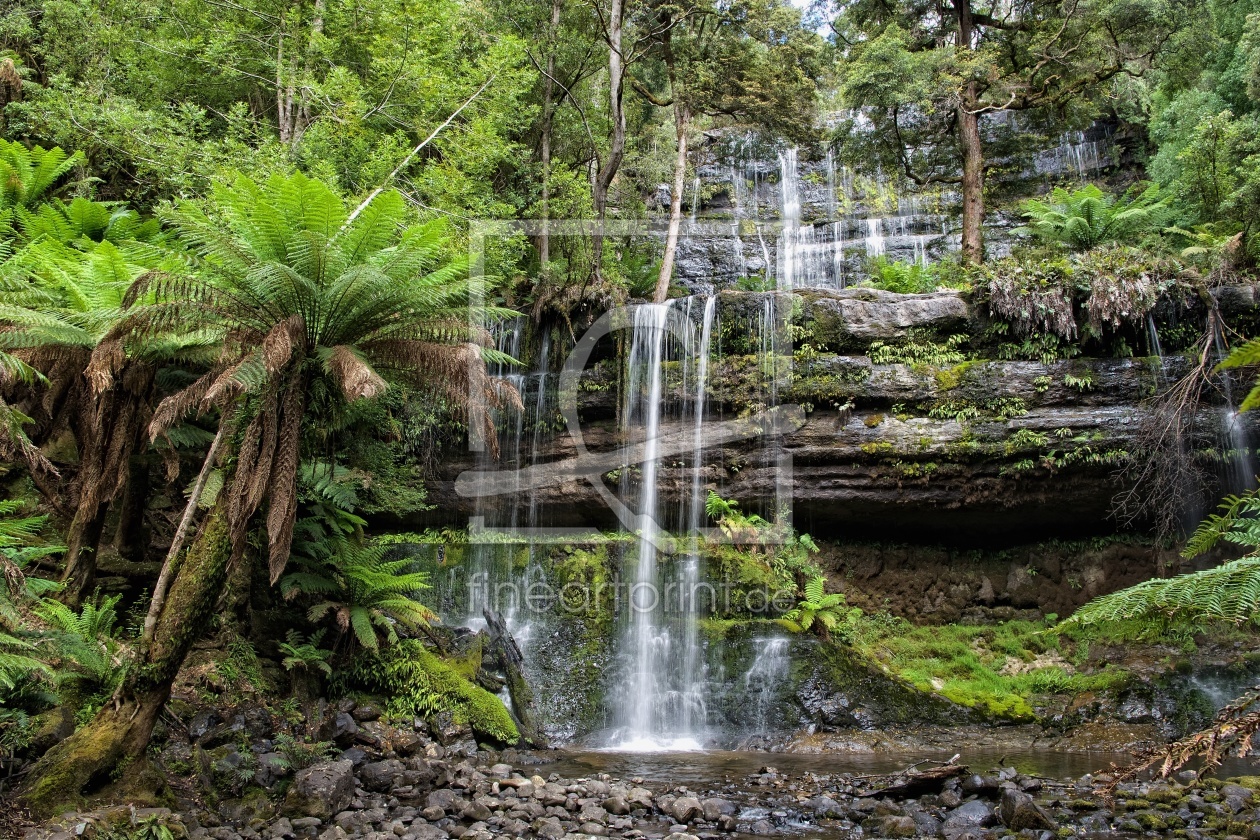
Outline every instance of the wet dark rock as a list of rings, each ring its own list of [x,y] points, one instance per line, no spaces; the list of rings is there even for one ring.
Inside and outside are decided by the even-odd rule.
[[[426,800],[426,806],[431,808],[435,807],[443,809],[448,814],[462,809],[462,799],[456,791],[448,788],[439,788],[429,793]]]
[[[432,721],[431,730],[434,736],[445,746],[451,747],[468,738],[471,734],[471,729],[467,724],[456,722],[454,714],[446,710],[435,715]]]
[[[982,776],[977,774],[963,779],[961,787],[962,792],[967,795],[996,796],[999,790],[999,780],[991,776]]]
[[[198,741],[222,721],[216,711],[212,709],[204,709],[195,713],[188,725],[188,735],[191,740]]]
[[[289,776],[292,771],[288,760],[282,753],[268,752],[258,755],[258,767],[255,777],[255,781],[264,788],[271,788],[278,781]]]
[[[350,712],[356,721],[361,722],[378,721],[382,715],[381,710],[376,706],[370,703],[360,703],[355,705]]]
[[[944,827],[947,832],[950,828],[982,827],[992,825],[996,822],[996,818],[991,808],[985,803],[979,800],[971,800],[948,812]]]
[[[626,798],[619,796],[613,796],[606,799],[602,802],[602,807],[611,814],[622,816],[630,814],[631,810],[631,806]]]
[[[353,764],[343,760],[318,764],[300,771],[295,775],[284,804],[284,814],[300,817],[326,819],[348,807],[354,796]]]
[[[354,741],[354,737],[359,731],[358,724],[348,712],[337,712],[324,720],[319,729],[319,739],[332,742],[343,748],[349,748]]]
[[[461,815],[464,819],[474,821],[484,821],[490,819],[492,815],[491,809],[481,802],[474,801],[467,804],[461,811]]]

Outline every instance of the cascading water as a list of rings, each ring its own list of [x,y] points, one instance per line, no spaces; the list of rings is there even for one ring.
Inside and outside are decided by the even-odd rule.
[[[780,184],[782,196],[781,208],[781,229],[779,243],[779,259],[778,286],[779,290],[790,290],[796,287],[800,270],[801,222],[801,212],[797,163],[797,149],[785,150],[780,156]]]
[[[945,217],[935,212],[924,212],[916,196],[896,196],[891,184],[880,180],[866,189],[867,214],[853,216],[849,209],[854,203],[850,178],[841,179],[831,153],[827,153],[813,178],[803,179],[797,149],[785,149],[778,154],[780,235],[778,243],[776,286],[781,291],[799,288],[845,288],[852,278],[860,278],[861,260],[884,256],[896,260],[928,264],[929,249],[948,239],[948,226]],[[809,223],[802,220],[809,215],[821,215],[827,220]],[[862,247],[846,254],[846,238]],[[888,216],[871,213],[877,206],[893,210]]]
[[[885,252],[885,242],[882,228],[883,220],[879,218],[867,218],[865,222],[865,252],[868,257],[882,256]]]
[[[695,598],[700,577],[700,558],[695,539],[703,519],[703,484],[701,477],[702,428],[709,355],[716,300],[711,297],[705,301],[698,330],[691,318],[696,298],[640,306],[635,310],[623,418],[626,427],[642,427],[644,442],[637,507],[639,537],[622,644],[624,679],[614,711],[618,723],[610,746],[622,750],[687,750],[700,748],[706,724],[705,673],[698,629],[701,605]],[[693,437],[691,492],[676,524],[685,531],[686,552],[667,564],[660,554],[663,512],[658,501],[659,439],[666,416],[665,377],[671,343],[681,356],[684,385]],[[670,334],[682,335],[681,342],[670,342]]]
[[[754,708],[751,721],[754,732],[765,734],[771,727],[771,714],[778,700],[778,694],[788,675],[790,667],[789,640],[782,636],[759,640],[760,647],[752,664],[744,676],[744,689]]]

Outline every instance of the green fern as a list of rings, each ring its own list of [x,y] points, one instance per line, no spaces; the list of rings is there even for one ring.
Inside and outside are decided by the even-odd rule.
[[[861,616],[861,610],[855,607],[849,608],[843,593],[825,593],[825,579],[821,576],[815,576],[806,581],[804,588],[804,597],[795,608],[784,614],[784,620],[791,623],[798,631],[807,631],[811,629],[825,638],[835,631],[845,636]]]
[[[364,648],[376,651],[382,639],[388,646],[398,642],[397,625],[416,630],[435,620],[437,616],[418,600],[418,595],[429,588],[427,573],[408,571],[414,561],[408,558],[387,560],[388,545],[363,545],[354,539],[335,538],[330,545],[307,546],[306,554],[295,554],[293,562],[303,570],[287,574],[281,581],[281,593],[287,599],[310,594],[321,598],[308,609],[307,616],[312,623],[331,618],[340,633],[345,634]]]
[[[1224,370],[1255,366],[1260,364],[1260,337],[1235,347],[1225,359],[1217,366],[1217,370]],[[1241,412],[1260,407],[1260,381],[1250,391],[1239,408]]]
[[[1254,549],[1248,555],[1207,570],[1180,575],[1169,579],[1153,579],[1093,600],[1059,625],[1060,630],[1126,623],[1141,626],[1145,635],[1157,635],[1172,631],[1193,632],[1218,624],[1260,623],[1260,554],[1255,551],[1260,545],[1260,491],[1252,490],[1224,498],[1218,511],[1205,519],[1187,542],[1182,556],[1191,558],[1202,555],[1223,541]]]
[[[323,629],[317,631],[307,640],[303,634],[291,628],[286,634],[286,641],[278,644],[279,649],[284,656],[281,666],[290,671],[297,670],[308,671],[313,669],[321,671],[325,676],[331,676],[332,670],[329,660],[333,652],[317,647],[326,633]]]
[[[117,618],[116,606],[122,596],[116,595],[102,600],[98,604],[86,603],[78,613],[58,601],[47,599],[37,605],[34,612],[50,626],[44,640],[52,662],[58,666],[57,683],[71,682],[88,693],[112,690],[121,681],[122,671],[121,646],[115,637]]]

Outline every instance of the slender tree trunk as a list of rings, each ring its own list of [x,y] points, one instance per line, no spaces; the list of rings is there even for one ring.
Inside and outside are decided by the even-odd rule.
[[[554,78],[556,67],[556,42],[563,0],[552,0],[550,25],[548,33],[548,41],[549,49],[546,64],[546,75],[544,79],[544,97],[540,144],[540,157],[542,172],[541,203],[542,228],[538,240],[538,251],[541,268],[545,273],[550,257],[550,205],[551,144],[554,113]]]
[[[38,818],[46,818],[81,804],[84,793],[110,780],[115,773],[143,760],[156,720],[170,694],[172,683],[194,642],[203,634],[222,590],[230,551],[225,507],[221,504],[212,509],[189,550],[156,625],[153,641],[130,669],[115,703],[109,703],[88,723],[43,756],[34,767],[19,796]]]
[[[625,70],[622,48],[623,25],[625,12],[625,0],[611,0],[607,29],[607,40],[609,47],[609,108],[612,121],[612,134],[609,152],[604,164],[597,173],[593,187],[593,200],[597,221],[601,224],[606,220],[608,191],[624,157],[626,138],[626,122],[623,85]],[[597,276],[601,274],[604,240],[604,234],[598,225],[593,238],[594,269]]]
[[[672,276],[680,229],[682,212],[682,199],[685,188],[687,145],[687,135],[690,119],[690,109],[680,100],[679,91],[674,88],[674,111],[676,127],[676,153],[668,229],[663,259],[655,290],[654,303],[663,303],[667,298]]]
[[[970,81],[965,88],[958,107],[959,135],[963,166],[962,190],[963,194],[963,223],[961,249],[962,260],[966,263],[981,263],[984,258],[983,235],[982,227],[984,218],[983,148],[979,127],[979,99],[976,82]],[[957,1],[959,48],[968,50],[972,49],[973,25],[970,0]]]
[[[199,500],[222,445],[230,433],[230,415],[225,414],[220,417],[218,430],[190,492],[190,496],[178,524],[155,586],[142,631],[141,648],[145,649],[151,644],[165,606],[169,586],[178,569],[178,559],[196,512]]]

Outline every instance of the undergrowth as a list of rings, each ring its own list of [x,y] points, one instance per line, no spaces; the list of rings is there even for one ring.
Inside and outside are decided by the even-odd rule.
[[[349,671],[348,680],[351,685],[388,697],[386,713],[395,718],[425,717],[442,712],[451,712],[456,722],[469,725],[477,736],[505,744],[516,744],[521,738],[506,708],[497,697],[472,683],[448,663],[440,659],[417,640],[405,640],[374,655],[363,655]]]

